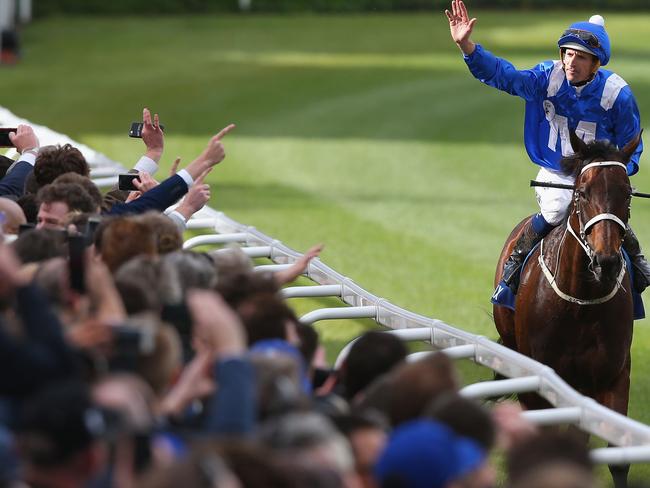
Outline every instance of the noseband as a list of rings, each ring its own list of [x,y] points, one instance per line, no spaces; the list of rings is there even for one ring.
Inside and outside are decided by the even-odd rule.
[[[620,226],[626,232],[626,225],[617,215],[610,213],[602,213],[595,216],[583,224],[583,214],[580,205],[580,196],[577,188],[574,194],[574,210],[567,219],[566,232],[570,233],[577,241],[581,246],[589,258],[591,267],[595,256],[595,251],[591,248],[586,238],[589,229],[599,222],[609,220],[614,222]],[[547,266],[544,260],[543,248],[544,240],[540,244],[540,250],[538,261],[543,272],[549,284],[558,296],[567,301],[580,305],[594,305],[604,303],[608,301],[615,296],[621,287],[626,271],[626,265],[625,260],[621,258],[621,269],[617,277],[615,286],[611,292],[602,297],[594,299],[582,299],[574,297],[565,293],[560,290],[556,282],[556,278]],[[627,167],[622,163],[615,161],[603,161],[601,162],[593,162],[585,165],[581,170],[580,175],[584,174],[586,171],[595,167],[612,166],[618,166],[623,168],[627,172]],[[579,236],[574,230],[571,224],[571,217],[574,212],[577,216],[579,224]],[[558,261],[555,269],[559,271],[559,260],[560,254],[558,251]]]
[[[567,220],[567,229],[571,235],[573,235],[584,250],[590,260],[593,260],[595,253],[586,239],[586,235],[590,228],[600,221],[610,220],[618,224],[625,233],[626,225],[617,215],[610,213],[602,213],[597,215],[590,219],[585,223],[583,223],[583,213],[580,206],[580,198],[577,189],[574,193],[574,210],[579,222],[579,237],[572,227],[570,220],[571,214]],[[586,165],[581,170],[580,175],[584,174],[586,171],[595,167],[614,166],[622,167],[627,172],[627,167],[622,163],[614,161],[604,161],[600,162],[593,162]]]

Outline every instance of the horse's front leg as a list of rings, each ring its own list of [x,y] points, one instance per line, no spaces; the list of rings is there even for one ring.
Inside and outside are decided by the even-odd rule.
[[[595,398],[598,402],[609,408],[623,415],[627,415],[629,396],[631,361],[629,355],[626,364],[619,376],[615,381],[611,388],[596,395]],[[627,488],[627,482],[630,465],[627,464],[623,465],[610,465],[609,469],[612,476],[615,488]],[[607,446],[613,446],[611,443]]]

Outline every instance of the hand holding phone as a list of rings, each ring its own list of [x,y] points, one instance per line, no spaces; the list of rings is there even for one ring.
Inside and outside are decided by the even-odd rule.
[[[140,181],[139,175],[134,173],[130,173],[126,174],[118,174],[118,189],[124,191],[139,191],[139,189],[133,184],[133,180],[136,179]]]
[[[37,150],[39,147],[39,141],[31,126],[25,124],[21,124],[14,128],[0,128],[0,147],[15,147],[18,152],[22,154],[28,150]],[[13,133],[13,136],[9,136]]]

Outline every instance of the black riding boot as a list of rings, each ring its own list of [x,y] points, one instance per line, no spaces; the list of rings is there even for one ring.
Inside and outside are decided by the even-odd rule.
[[[540,242],[547,232],[542,233],[538,233],[534,230],[531,219],[526,224],[523,232],[518,239],[511,254],[508,258],[504,265],[502,281],[505,282],[514,294],[516,294],[519,284],[520,270],[526,257],[538,242]]]
[[[650,284],[650,265],[641,252],[639,241],[629,225],[628,225],[623,243],[623,247],[628,254],[634,268],[633,286],[638,293],[642,293]]]

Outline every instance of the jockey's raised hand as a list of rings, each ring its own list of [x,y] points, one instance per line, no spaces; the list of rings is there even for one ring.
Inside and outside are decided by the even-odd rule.
[[[449,21],[451,37],[465,55],[469,55],[475,50],[475,44],[470,39],[474,26],[477,20],[476,18],[469,19],[468,13],[463,0],[452,0],[451,11],[445,9],[445,13]]]

